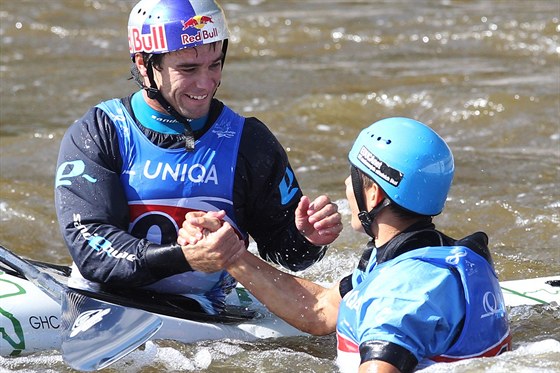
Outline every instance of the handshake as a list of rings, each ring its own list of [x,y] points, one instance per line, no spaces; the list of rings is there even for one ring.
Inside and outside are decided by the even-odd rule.
[[[225,216],[224,210],[207,212],[197,211],[187,213],[182,226],[179,231],[179,235],[177,241],[182,248],[184,255],[191,267],[195,270],[205,272],[215,272],[222,269],[227,269],[228,265],[246,250],[246,246],[244,241],[240,239],[236,231],[231,224],[224,220]]]
[[[186,259],[194,270],[205,272],[215,272],[222,269],[226,270],[232,265],[246,252],[246,242],[242,239],[237,231],[230,223],[225,220],[226,216],[224,211],[194,211],[186,214],[185,219],[178,233],[177,243],[181,246]],[[327,197],[323,195],[311,202],[307,196],[302,196],[295,213],[295,225],[299,232],[310,242],[315,245],[327,245],[333,242],[339,235],[342,230],[341,216],[338,210],[338,206]]]

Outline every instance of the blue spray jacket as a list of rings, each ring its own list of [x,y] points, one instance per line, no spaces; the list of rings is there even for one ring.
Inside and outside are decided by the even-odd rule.
[[[426,359],[434,361],[451,361],[480,356],[494,356],[510,348],[511,336],[503,297],[495,271],[486,259],[465,246],[444,246],[440,247],[428,247],[409,251],[378,265],[373,254],[365,270],[356,270],[352,278],[353,290],[347,293],[342,300],[337,324],[338,362],[342,368],[355,371],[362,362],[373,359],[382,359],[373,352],[369,343],[377,344],[375,348],[397,346],[398,351],[401,346],[404,355],[409,354],[415,363],[426,364]]]

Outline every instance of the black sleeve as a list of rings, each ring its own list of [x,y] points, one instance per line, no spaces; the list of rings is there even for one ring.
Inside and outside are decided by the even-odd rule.
[[[288,269],[295,271],[303,270],[321,259],[325,253],[328,246],[316,246],[307,241],[295,227],[295,211],[301,197],[302,193],[285,151],[271,131],[261,122],[254,118],[248,118],[245,123],[239,151],[234,188],[234,205],[237,219],[240,227],[246,230],[256,242],[260,256],[264,259],[279,264]]]
[[[92,108],[68,129],[62,140],[58,159],[55,186],[55,205],[61,232],[73,259],[83,276],[89,280],[106,284],[136,286],[148,284],[168,276],[191,269],[177,244],[157,245],[146,240],[135,238],[127,232],[129,217],[128,206],[120,180],[121,160],[116,132],[112,122],[108,115],[98,108]]]
[[[368,341],[360,344],[359,349],[361,361],[360,363],[362,364],[368,361],[375,360],[380,360],[388,363],[394,366],[402,373],[409,373],[413,372],[418,363],[418,361],[412,353],[400,345],[391,342],[383,341]]]

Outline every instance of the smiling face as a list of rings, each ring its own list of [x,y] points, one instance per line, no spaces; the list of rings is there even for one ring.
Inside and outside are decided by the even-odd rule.
[[[196,119],[207,115],[211,101],[220,83],[222,70],[222,42],[204,45],[193,48],[188,48],[166,54],[162,59],[160,66],[154,69],[154,79],[163,96],[180,114],[189,119]],[[165,112],[156,100],[151,100],[150,105],[159,111]],[[146,69],[139,69],[141,72]]]

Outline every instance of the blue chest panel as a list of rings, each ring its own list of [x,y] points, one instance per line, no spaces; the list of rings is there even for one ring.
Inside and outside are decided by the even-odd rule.
[[[373,254],[365,271],[356,271],[353,277],[354,289],[345,296],[341,303],[337,327],[338,347],[339,355],[344,356],[352,361],[359,360],[358,347],[364,340],[360,339],[359,332],[367,328],[368,320],[361,317],[370,301],[377,296],[371,289],[378,276],[385,271],[390,271],[397,266],[405,269],[413,261],[421,261],[433,264],[438,268],[449,268],[449,276],[456,277],[464,294],[447,294],[451,297],[464,297],[466,305],[464,323],[459,336],[443,355],[437,357],[425,356],[437,361],[452,361],[458,359],[483,355],[493,356],[508,348],[509,340],[509,325],[502,293],[494,270],[486,260],[466,247],[454,246],[452,247],[428,247],[407,252],[390,261],[377,265]],[[416,274],[400,270],[398,275],[408,278]],[[395,295],[395,298],[407,299],[406,293]],[[410,333],[420,329],[411,328]],[[394,278],[398,283],[400,278]],[[411,280],[405,283],[415,283]],[[409,291],[415,291],[413,286]],[[421,324],[416,328],[422,328]]]
[[[165,149],[157,146],[148,140],[134,122],[131,116],[117,98],[97,105],[111,117],[117,130],[123,165],[120,178],[130,208],[130,231],[134,236],[148,238],[151,242],[162,243],[173,242],[187,212],[195,210],[207,211],[214,210],[225,210],[231,223],[235,226],[233,204],[233,187],[238,148],[245,119],[226,107],[209,131],[196,141],[194,152],[188,152],[183,149]]]

